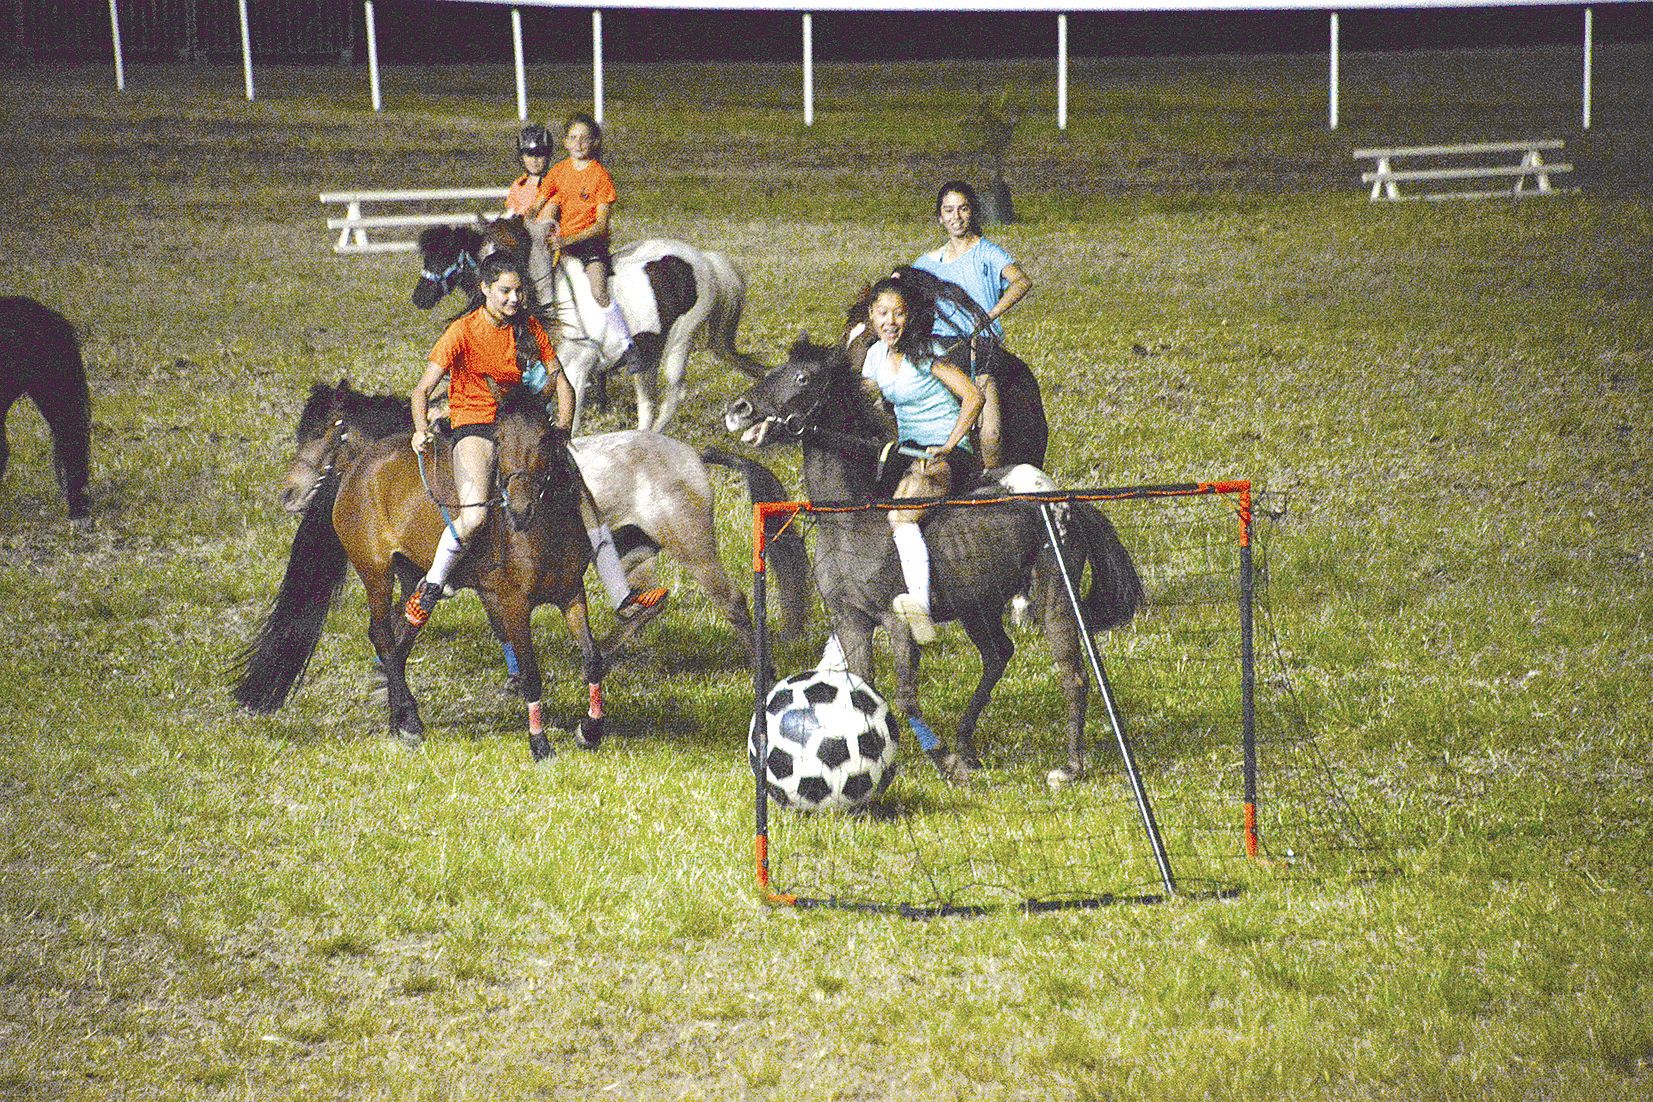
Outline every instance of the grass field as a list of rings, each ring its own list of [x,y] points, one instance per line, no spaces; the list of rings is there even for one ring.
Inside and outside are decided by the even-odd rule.
[[[500,183],[511,172],[512,87],[504,69],[394,71],[376,117],[360,73],[269,68],[248,105],[236,70],[135,66],[123,96],[100,68],[0,71],[0,293],[37,296],[79,324],[94,391],[94,533],[73,533],[51,482],[48,439],[31,406],[11,413],[12,466],[0,488],[0,1098],[1592,1099],[1653,1097],[1653,799],[1649,411],[1653,406],[1653,51],[1598,44],[1594,129],[1578,131],[1574,50],[1346,57],[1342,131],[1326,132],[1322,60],[1286,58],[1089,62],[1076,66],[1070,131],[1051,127],[1047,65],[969,65],[960,84],[1021,89],[1028,110],[1010,159],[1020,223],[997,232],[1037,281],[1010,328],[1053,412],[1052,473],[1069,486],[1247,477],[1292,499],[1273,541],[1272,588],[1293,610],[1281,627],[1313,731],[1390,860],[1375,879],[1251,876],[1237,899],[924,922],[762,907],[752,888],[750,780],[742,746],[751,680],[711,607],[688,589],[608,686],[613,740],[535,770],[476,602],[442,605],[411,665],[431,736],[413,755],[390,743],[367,692],[363,600],[353,585],[330,620],[309,681],[281,714],[255,719],[232,707],[224,669],[273,594],[294,528],[273,497],[307,385],[345,375],[365,389],[407,391],[440,324],[410,306],[410,257],[334,257],[314,194],[326,188]],[[816,127],[799,126],[795,71],[784,67],[620,67],[610,73],[610,162],[626,196],[620,236],[675,235],[730,254],[751,284],[742,347],[775,362],[800,328],[826,334],[859,284],[930,242],[933,182],[982,169],[958,123],[967,110],[931,68],[822,66]],[[1520,203],[1368,205],[1348,150],[1360,144],[1563,135],[1582,194]],[[742,381],[700,354],[677,436],[728,446],[715,412]],[[540,629],[559,716],[578,705],[573,650],[549,616]],[[579,107],[585,70],[534,70],[536,113]],[[989,732],[1043,707],[1029,671],[988,710]],[[730,569],[746,563],[748,523],[735,486],[722,490]],[[944,721],[959,707],[941,661],[925,679]]]

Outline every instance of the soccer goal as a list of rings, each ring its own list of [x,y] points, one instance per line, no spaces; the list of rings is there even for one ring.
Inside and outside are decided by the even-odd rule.
[[[865,808],[852,814],[799,812],[771,790],[763,716],[772,685],[757,674],[752,733],[757,887],[774,904],[877,909],[918,916],[1015,908],[1038,910],[1230,894],[1280,876],[1314,870],[1369,871],[1381,858],[1305,718],[1275,626],[1267,550],[1286,501],[1235,481],[1083,490],[934,503],[931,510],[1003,507],[1008,501],[1049,518],[1045,529],[1060,544],[1068,539],[1065,512],[1084,503],[1105,514],[1134,563],[1145,597],[1128,624],[1096,634],[1089,655],[1088,772],[1077,784],[1052,785],[1050,768],[1064,761],[1066,711],[1051,651],[1038,630],[1011,629],[1016,652],[975,733],[982,765],[965,784],[951,783],[938,773],[898,714],[896,773]],[[816,593],[818,633],[804,642],[781,643],[767,625],[766,554],[779,535],[801,535],[813,556],[823,528],[855,510],[888,510],[889,503],[856,504],[760,503],[754,513],[754,607],[761,664],[784,679],[822,663],[829,621]],[[978,678],[978,654],[959,627],[943,625],[939,641],[923,650],[918,697],[932,727],[946,740]],[[893,665],[881,630],[872,687],[894,704]],[[1073,616],[1088,580],[1046,554],[1037,568],[1061,572]],[[866,570],[895,569],[893,547],[868,547]],[[1083,562],[1066,547],[1061,563]]]

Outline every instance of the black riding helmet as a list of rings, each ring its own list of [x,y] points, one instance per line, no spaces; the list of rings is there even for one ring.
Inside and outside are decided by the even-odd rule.
[[[522,128],[519,134],[517,144],[519,155],[550,156],[552,149],[552,144],[546,128],[537,124],[530,124]]]

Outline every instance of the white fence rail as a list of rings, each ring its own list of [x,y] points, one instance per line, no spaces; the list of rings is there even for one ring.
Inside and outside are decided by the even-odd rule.
[[[414,190],[367,190],[324,192],[318,196],[322,204],[344,204],[345,215],[326,219],[327,229],[339,232],[333,247],[337,253],[373,253],[411,251],[417,247],[413,237],[398,236],[385,239],[369,232],[391,229],[418,229],[431,226],[471,224],[481,220],[499,217],[503,212],[497,209],[448,210],[435,212],[409,207],[472,201],[503,201],[508,189],[503,187]]]
[[[1362,182],[1371,185],[1371,201],[1420,199],[1431,200],[1534,196],[1571,192],[1577,188],[1555,188],[1550,176],[1574,171],[1572,163],[1545,163],[1544,154],[1561,150],[1565,143],[1559,139],[1533,139],[1517,141],[1359,149],[1352,151],[1355,159],[1376,160],[1375,170],[1362,173]],[[1403,195],[1400,184],[1421,184],[1427,188],[1432,182],[1511,179],[1510,187],[1463,191],[1422,190]],[[1521,156],[1516,164],[1506,160],[1484,163],[1500,154]],[[1404,158],[1412,164],[1398,169],[1395,163]],[[1477,158],[1477,163],[1467,163],[1466,158]]]

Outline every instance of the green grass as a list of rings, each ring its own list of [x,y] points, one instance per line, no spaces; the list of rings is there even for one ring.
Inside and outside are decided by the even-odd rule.
[[[1026,89],[1010,174],[1022,223],[998,233],[1037,281],[1011,332],[1046,387],[1058,479],[1079,486],[1245,476],[1291,498],[1270,545],[1280,651],[1320,748],[1391,859],[1376,879],[1248,873],[1234,900],[929,922],[762,907],[751,885],[750,782],[742,745],[751,685],[718,618],[688,589],[608,686],[614,739],[535,770],[475,601],[443,604],[411,666],[431,735],[417,755],[391,745],[368,692],[362,594],[347,588],[298,697],[268,719],[234,710],[223,671],[272,594],[294,527],[273,500],[307,384],[344,375],[367,389],[406,391],[440,321],[412,310],[409,257],[333,257],[316,193],[330,187],[501,183],[510,170],[511,80],[502,69],[395,71],[375,117],[360,73],[271,67],[247,105],[235,70],[137,65],[122,96],[101,68],[0,72],[0,289],[54,304],[81,327],[95,398],[94,534],[70,533],[51,481],[47,435],[31,406],[13,409],[0,527],[0,1098],[1111,1098],[1634,1099],[1653,1092],[1649,587],[1653,101],[1647,48],[1599,44],[1593,131],[1578,132],[1570,50],[1345,58],[1344,131],[1326,132],[1322,62],[1283,58],[1088,62],[1076,67],[1070,131],[1054,132],[1048,65],[969,65],[968,81]],[[773,362],[800,329],[828,334],[859,284],[931,241],[930,186],[953,172],[981,175],[956,101],[934,67],[821,66],[817,127],[801,128],[793,69],[618,66],[610,75],[611,164],[625,191],[621,236],[674,235],[729,253],[751,284],[742,346]],[[1362,144],[1537,135],[1565,136],[1583,194],[1518,204],[1369,206],[1348,150]],[[984,741],[1052,714],[1040,645],[1033,642],[983,727]],[[741,379],[700,355],[677,436],[728,446],[714,413]],[[539,624],[558,717],[580,707],[575,653],[551,616]],[[584,69],[534,70],[535,113],[560,114],[586,93]],[[730,569],[746,562],[748,522],[733,484],[720,489]],[[1146,766],[1170,785],[1191,771],[1144,715]],[[944,719],[961,703],[940,660],[924,681]]]

